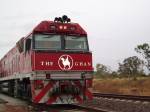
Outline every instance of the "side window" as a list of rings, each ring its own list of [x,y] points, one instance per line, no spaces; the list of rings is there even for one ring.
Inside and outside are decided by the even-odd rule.
[[[29,51],[31,48],[31,39],[29,37],[27,40],[26,38],[25,48],[25,52]]]
[[[30,51],[31,47],[31,42],[32,44],[31,40],[32,36],[31,34],[25,41],[25,52]]]

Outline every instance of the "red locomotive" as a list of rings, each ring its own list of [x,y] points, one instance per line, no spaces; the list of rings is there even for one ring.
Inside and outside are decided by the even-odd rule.
[[[25,37],[21,38],[16,44],[0,61],[0,91],[5,92],[13,96],[28,99],[35,103],[56,104],[64,104],[81,103],[86,100],[92,99],[91,86],[92,88],[92,74],[93,70],[92,61],[92,54],[89,50],[88,42],[87,38],[87,34],[84,30],[78,23],[72,23],[68,17],[64,15],[63,17],[55,18],[55,21],[43,21],[34,28],[30,34]]]

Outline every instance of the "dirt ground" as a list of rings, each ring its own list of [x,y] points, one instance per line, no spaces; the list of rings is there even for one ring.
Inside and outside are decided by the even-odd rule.
[[[4,104],[0,104],[0,112],[28,112],[30,111],[26,108],[28,107],[22,106],[17,106]]]
[[[128,78],[120,79],[94,79],[93,87],[93,91],[105,93],[123,94],[138,95],[150,96],[150,77],[146,78],[139,78],[136,80],[126,79]]]

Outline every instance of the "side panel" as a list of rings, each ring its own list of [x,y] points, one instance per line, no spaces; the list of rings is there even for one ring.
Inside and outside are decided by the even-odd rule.
[[[19,53],[17,49],[18,48],[15,48],[9,52],[1,61],[0,59],[0,78],[1,78],[0,80],[4,80],[13,79],[16,77],[16,78],[19,77],[26,77],[25,75],[23,76],[20,75],[25,74],[32,72],[31,59],[31,51],[29,52],[24,53],[23,51],[23,53]]]
[[[33,62],[32,66],[33,70],[42,71],[46,70],[46,71],[50,70],[51,71],[60,71],[64,70],[65,72],[65,70],[74,71],[91,71],[93,70],[92,63],[92,54],[90,53],[65,53],[67,54],[61,53],[33,53],[32,58],[32,62]]]

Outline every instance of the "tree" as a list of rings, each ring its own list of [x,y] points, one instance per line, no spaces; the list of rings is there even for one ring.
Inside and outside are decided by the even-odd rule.
[[[136,52],[142,54],[142,55],[146,60],[146,66],[148,69],[150,73],[150,45],[146,43],[145,43],[141,45],[138,45],[135,49]]]
[[[126,75],[136,77],[136,75],[143,73],[143,62],[144,64],[143,60],[139,59],[137,56],[131,56],[133,57],[129,57],[125,59],[124,59],[123,63],[119,63],[119,68],[118,72],[123,75]]]
[[[102,64],[99,64],[99,62],[96,66],[96,74],[102,75],[109,74],[110,70],[108,67]]]

